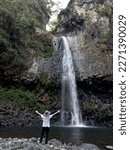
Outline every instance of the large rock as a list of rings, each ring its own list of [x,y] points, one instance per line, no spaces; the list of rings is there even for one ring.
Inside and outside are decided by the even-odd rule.
[[[80,150],[100,150],[97,146],[93,144],[84,143],[80,146]]]

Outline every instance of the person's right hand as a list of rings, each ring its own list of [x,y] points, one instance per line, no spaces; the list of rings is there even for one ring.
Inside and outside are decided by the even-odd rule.
[[[38,113],[37,109],[35,112]]]

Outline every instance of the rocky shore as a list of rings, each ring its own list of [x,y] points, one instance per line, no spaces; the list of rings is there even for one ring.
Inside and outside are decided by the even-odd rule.
[[[41,145],[39,142],[38,144],[38,139],[36,138],[24,139],[26,138],[17,139],[19,138],[0,138],[0,150],[100,150],[96,145],[92,144],[84,143],[78,146],[70,144],[62,144],[62,142],[55,139],[50,140],[48,143],[49,144],[44,144],[44,140]]]

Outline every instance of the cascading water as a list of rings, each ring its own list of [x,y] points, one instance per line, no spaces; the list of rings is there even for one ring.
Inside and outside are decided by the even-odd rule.
[[[62,37],[63,45],[63,52],[62,69],[62,115],[61,117],[63,125],[81,126],[82,124],[82,117],[77,97],[77,90],[75,77],[75,73],[73,61],[72,56],[70,49],[69,44],[66,37]]]

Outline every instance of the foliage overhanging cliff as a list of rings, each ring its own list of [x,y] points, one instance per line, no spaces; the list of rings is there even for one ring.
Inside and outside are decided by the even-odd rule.
[[[20,74],[26,70],[31,66],[33,57],[36,56],[49,57],[51,56],[53,51],[53,47],[50,39],[46,38],[42,35],[38,35],[36,32],[39,28],[44,31],[45,31],[47,22],[49,21],[51,10],[48,6],[49,5],[47,1],[45,0],[33,0],[29,1],[21,0],[1,0],[0,3],[0,75],[2,80],[6,78],[9,78],[9,80],[15,76],[19,76]]]

